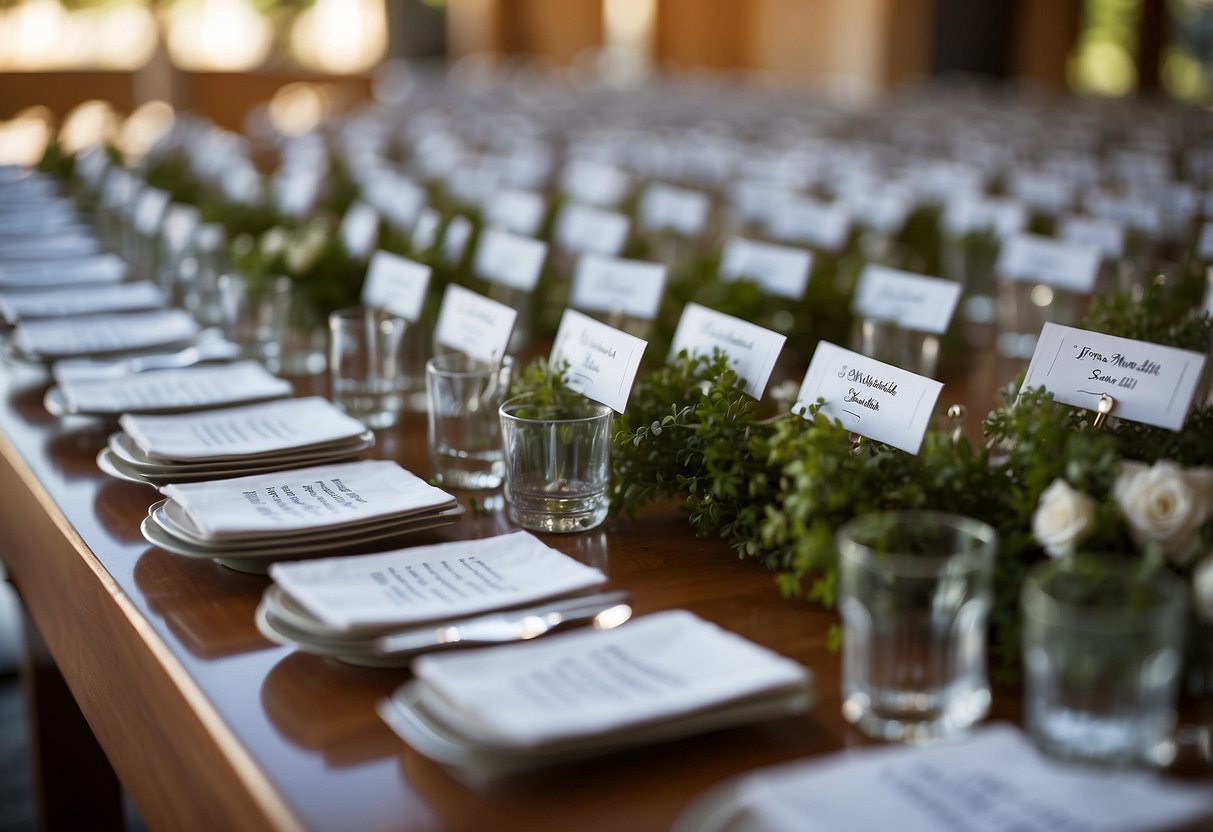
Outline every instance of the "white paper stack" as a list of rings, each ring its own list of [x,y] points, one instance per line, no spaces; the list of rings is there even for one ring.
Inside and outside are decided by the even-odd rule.
[[[492,538],[453,542],[367,555],[272,565],[270,572],[276,583],[267,589],[257,613],[258,627],[270,640],[309,653],[335,657],[351,663],[376,666],[404,666],[420,653],[455,647],[532,638],[564,625],[585,621],[621,623],[631,616],[625,593],[581,594],[606,582],[606,575],[549,547],[529,533],[521,531]]]
[[[960,742],[921,747],[900,746],[862,749],[760,770],[717,787],[692,803],[675,825],[675,832],[788,832],[895,829],[899,832],[935,832],[942,829],[962,829],[972,832],[1055,832],[1059,830],[1099,830],[1103,832],[1144,832],[1183,829],[1208,829],[1213,819],[1213,792],[1206,783],[1168,781],[1148,772],[1067,764],[1044,757],[1019,730],[1009,725],[993,725]]]
[[[149,311],[120,314],[104,314],[22,321],[13,331],[11,345],[14,356],[36,361],[52,361],[58,359],[87,356],[108,355],[174,346],[183,346],[194,340],[199,332],[199,326],[191,315],[180,309],[158,309]]]
[[[155,414],[178,413],[283,398],[291,395],[293,388],[289,382],[274,376],[254,360],[222,365],[200,365],[182,369],[149,371],[116,378],[84,378],[62,377],[59,384],[50,388],[45,398],[47,408],[53,415],[81,415],[115,417],[125,414]]]
[[[477,781],[633,746],[664,741],[731,726],[802,712],[811,704],[811,673],[804,667],[681,609],[646,616],[618,629],[577,631],[536,642],[419,658],[412,666],[415,678],[378,706],[381,715],[411,747],[471,780]]]
[[[114,477],[154,485],[215,480],[341,461],[352,458],[374,446],[374,433],[322,397],[309,397],[271,401],[252,405],[163,416],[125,414],[118,420],[123,430],[110,436],[106,447],[98,455],[99,468]]]
[[[133,282],[37,291],[10,291],[0,294],[0,314],[7,323],[13,324],[32,319],[148,310],[166,307],[167,301],[164,292],[151,281]]]
[[[213,559],[240,570],[263,573],[273,561],[382,549],[396,545],[413,532],[450,523],[464,512],[452,496],[430,485],[392,461],[363,460],[227,479],[166,485],[159,490],[168,497],[152,506],[140,529],[148,541],[172,553],[188,557]]]

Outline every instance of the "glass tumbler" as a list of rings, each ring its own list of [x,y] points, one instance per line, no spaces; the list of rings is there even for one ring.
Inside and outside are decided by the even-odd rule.
[[[1187,601],[1186,585],[1169,572],[1142,577],[1132,565],[1060,560],[1041,564],[1028,574],[1022,588],[1025,725],[1041,749],[1054,756],[1116,764],[1166,765],[1174,755],[1173,735],[1183,659]]]
[[[332,400],[347,413],[373,429],[392,427],[398,421],[404,400],[403,344],[407,322],[403,318],[372,308],[355,307],[335,311],[330,316],[330,357],[329,364]]]
[[[992,527],[968,517],[925,510],[867,514],[852,519],[836,533],[839,552],[839,608],[844,628],[842,681],[843,717],[868,735],[883,739],[922,742],[963,732],[985,716],[991,703],[986,664],[986,626],[992,603],[992,576],[998,536]]]
[[[491,489],[500,485],[504,477],[504,456],[498,410],[509,384],[511,360],[508,356],[502,364],[482,362],[460,353],[449,353],[432,358],[425,364],[429,450],[436,478],[443,487],[475,489]]]
[[[511,518],[523,528],[545,532],[576,532],[594,528],[602,523],[608,511],[610,474],[610,442],[613,411],[607,406],[587,399],[573,407],[556,407],[534,403],[531,396],[520,396],[504,401],[499,410],[505,459],[505,492]]]

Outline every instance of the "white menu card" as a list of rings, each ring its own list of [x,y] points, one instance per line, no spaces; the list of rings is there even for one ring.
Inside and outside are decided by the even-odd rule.
[[[47,358],[106,353],[147,348],[188,341],[200,332],[198,324],[188,312],[176,309],[161,309],[151,311],[30,320],[19,324],[13,334],[14,344],[29,355]]]
[[[361,460],[209,482],[168,484],[160,491],[180,506],[206,541],[261,539],[299,531],[338,528],[439,507],[453,502],[451,496],[389,460]]]
[[[224,365],[200,365],[183,369],[148,371],[118,378],[78,378],[64,377],[59,380],[59,387],[69,410],[80,413],[121,414],[125,412],[213,407],[224,404],[291,396],[293,388],[290,382],[273,376],[260,364],[253,360]]]
[[[529,642],[419,657],[413,664],[414,675],[422,682],[425,702],[460,720],[458,728],[465,736],[501,749],[536,749],[565,739],[596,735],[697,712],[771,692],[806,688],[811,677],[803,666],[683,610],[669,610],[638,618],[621,627],[606,630],[584,629]]]
[[[120,425],[147,457],[171,461],[224,459],[313,446],[358,437],[366,430],[364,425],[324,398],[315,396],[274,401],[253,405],[166,416],[125,414],[118,419]]]
[[[1112,416],[1175,430],[1182,428],[1207,357],[1203,354],[1046,322],[1027,371],[1022,389],[1043,386],[1059,401],[1072,406],[1095,410],[1103,394],[1111,395],[1115,403]]]
[[[0,287],[33,289],[96,283],[115,283],[121,281],[129,271],[126,262],[116,255],[107,253],[76,258],[45,261],[16,262],[0,264]]]
[[[12,323],[25,319],[130,311],[163,307],[168,302],[164,292],[150,280],[127,283],[100,284],[46,291],[21,291],[0,294],[0,313],[7,322]]]
[[[927,746],[892,746],[858,749],[763,769],[726,782],[692,804],[674,826],[674,832],[799,832],[808,828],[823,830],[897,830],[901,832],[934,832],[961,829],[972,832],[1162,832],[1213,819],[1213,791],[1205,784],[1164,779],[1155,774],[1138,770],[1090,767],[1051,759],[1040,753],[1018,729],[1004,723],[979,728],[970,738]]]
[[[820,398],[824,400],[821,412],[829,418],[839,420],[846,429],[917,455],[943,384],[824,341],[819,342],[799,392],[794,410],[800,413]]]
[[[717,348],[728,356],[731,366],[745,382],[746,393],[760,399],[786,340],[785,336],[734,317],[723,314],[691,302],[684,309],[672,341],[670,355],[675,356],[682,351],[709,356]]]
[[[569,387],[592,399],[605,404],[618,412],[623,412],[647,342],[641,339],[588,317],[572,309],[565,309],[553,344],[550,359],[553,363],[563,359],[569,363]]]
[[[374,554],[272,564],[269,575],[292,598],[322,622],[339,631],[411,625],[430,620],[461,617],[585,590],[606,582],[603,572],[585,565],[552,548],[524,530],[488,538],[414,547]]]

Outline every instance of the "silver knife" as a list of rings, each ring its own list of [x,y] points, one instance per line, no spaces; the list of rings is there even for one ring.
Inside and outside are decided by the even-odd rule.
[[[508,610],[382,636],[374,641],[374,653],[380,656],[397,656],[463,645],[490,644],[526,640],[542,635],[561,625],[592,620],[600,629],[610,629],[626,622],[631,617],[631,607],[626,603],[630,595],[625,591],[613,591],[553,600],[530,607]]]

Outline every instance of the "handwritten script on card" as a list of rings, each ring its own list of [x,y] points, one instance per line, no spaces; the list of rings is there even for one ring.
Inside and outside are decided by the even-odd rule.
[[[1207,357],[1195,352],[1053,324],[1046,322],[1024,380],[1023,389],[1044,386],[1058,402],[1094,410],[1103,394],[1111,396],[1115,403],[1112,413],[1116,417],[1174,430],[1181,430]]]
[[[625,409],[632,385],[647,343],[643,340],[597,321],[573,310],[565,309],[550,356],[552,362],[563,360],[569,363],[570,387],[622,414]]]
[[[436,325],[434,339],[437,344],[463,353],[487,363],[497,363],[504,357],[517,315],[516,311],[510,307],[454,284],[449,284],[446,289]]]
[[[822,413],[841,422],[848,430],[917,455],[942,387],[941,383],[837,346],[822,340],[816,350],[801,387],[794,410],[801,413],[819,399],[823,400]]]
[[[779,334],[734,317],[723,314],[691,302],[685,307],[674,335],[670,355],[674,356],[684,349],[689,353],[709,356],[717,349],[727,355],[731,366],[746,383],[746,392],[757,399],[761,397],[786,338]]]

